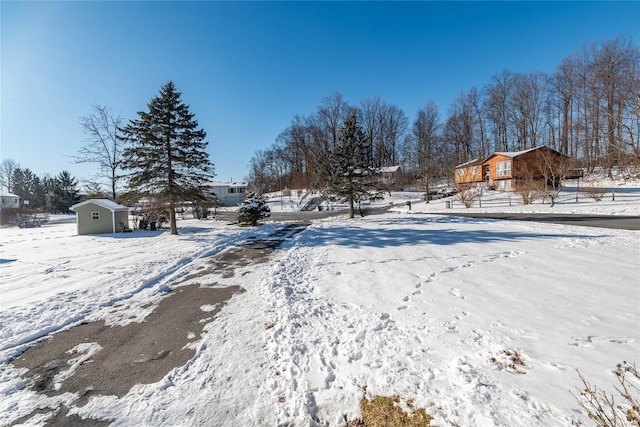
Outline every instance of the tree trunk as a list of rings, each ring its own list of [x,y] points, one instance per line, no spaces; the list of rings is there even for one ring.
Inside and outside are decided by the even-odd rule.
[[[171,234],[173,235],[177,235],[178,233],[176,219],[176,214],[174,205],[171,203],[169,208],[170,214],[170,218]]]
[[[355,214],[354,203],[353,196],[350,196],[349,199],[349,218],[354,218]]]

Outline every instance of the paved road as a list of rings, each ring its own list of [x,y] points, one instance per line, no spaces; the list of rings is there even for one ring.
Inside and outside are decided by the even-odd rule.
[[[429,214],[478,218],[490,218],[499,219],[553,223],[567,225],[633,230],[640,230],[640,216],[587,215],[534,213],[493,213],[435,212]],[[336,211],[322,211],[300,212],[293,211],[285,212],[273,212],[269,219],[273,221],[307,221],[341,215],[345,215],[347,211],[340,210]],[[237,212],[228,212],[217,215],[215,219],[232,222],[237,221]],[[385,213],[390,207],[383,207],[367,210],[367,214]]]
[[[640,216],[624,216],[602,215],[585,215],[563,214],[509,213],[437,213],[439,215],[445,215],[466,217],[479,218],[490,218],[508,220],[543,222],[567,225],[607,228],[615,229],[640,230]]]
[[[282,211],[272,212],[270,217],[267,219],[270,221],[308,221],[318,219],[322,219],[335,216],[348,215],[348,210],[325,210],[321,211],[315,210],[313,211]],[[238,215],[237,212],[220,212],[213,217],[218,220],[236,223]],[[366,215],[385,213],[391,206],[383,206],[385,207],[367,208],[364,210]]]

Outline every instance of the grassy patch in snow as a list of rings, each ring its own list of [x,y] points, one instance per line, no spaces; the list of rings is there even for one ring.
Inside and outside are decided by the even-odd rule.
[[[360,402],[362,418],[348,422],[347,427],[390,427],[394,426],[417,427],[430,427],[432,418],[424,409],[414,409],[412,401],[407,401],[404,405],[409,411],[405,411],[400,405],[401,401],[399,396],[388,397],[376,396],[370,401],[364,396]]]

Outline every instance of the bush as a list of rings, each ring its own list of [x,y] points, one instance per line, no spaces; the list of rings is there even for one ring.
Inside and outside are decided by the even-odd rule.
[[[456,193],[455,198],[464,204],[465,208],[470,208],[475,200],[476,200],[479,194],[477,188],[460,188],[458,192]]]
[[[585,388],[576,387],[577,393],[571,393],[582,408],[587,411],[588,416],[596,426],[603,427],[640,426],[640,375],[635,365],[624,361],[616,366],[615,374],[619,384],[614,387],[622,399],[622,403],[616,404],[613,396],[591,385],[578,370],[578,374]]]
[[[539,198],[545,193],[545,186],[541,182],[532,180],[527,182],[518,183],[516,191],[520,197],[523,205],[528,205],[532,203]]]
[[[0,210],[0,225],[16,225],[22,228],[38,227],[44,224],[48,221],[48,215],[37,210],[22,207],[20,208],[9,208]]]
[[[258,221],[262,219],[270,216],[270,209],[268,206],[266,197],[253,194],[249,194],[240,207],[238,211],[238,221],[242,224],[248,224],[254,226],[258,225]]]
[[[582,192],[588,197],[592,199],[597,202],[597,201],[601,201],[604,196],[606,192],[606,188],[594,187],[583,187]]]
[[[371,402],[365,397],[362,398],[360,403],[362,418],[348,422],[347,427],[394,427],[398,426],[415,427],[430,427],[432,418],[424,409],[415,409],[411,401],[405,402],[411,413],[407,413],[399,406],[400,400],[399,396],[389,397],[376,396]]]

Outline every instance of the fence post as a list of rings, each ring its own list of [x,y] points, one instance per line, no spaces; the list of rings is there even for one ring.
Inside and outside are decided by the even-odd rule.
[[[615,190],[612,190],[612,201],[615,201]]]

